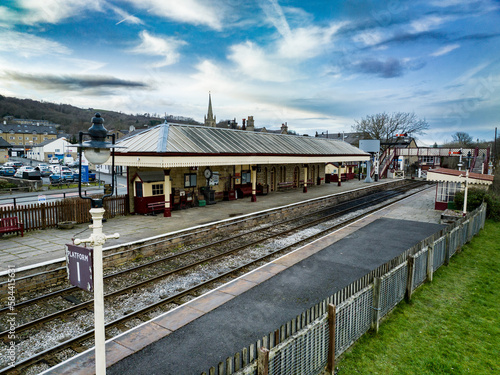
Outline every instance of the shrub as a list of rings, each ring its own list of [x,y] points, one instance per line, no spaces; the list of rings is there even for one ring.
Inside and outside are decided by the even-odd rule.
[[[5,180],[0,180],[0,189],[6,189],[13,188],[17,187],[17,185],[13,183],[11,183]]]
[[[500,221],[500,199],[496,196],[485,190],[481,189],[473,188],[468,189],[467,204],[467,210],[471,211],[475,209],[481,205],[483,201],[487,203],[487,218],[492,219],[496,221]],[[464,194],[464,190],[456,193],[454,200],[455,205],[458,210],[463,210]]]

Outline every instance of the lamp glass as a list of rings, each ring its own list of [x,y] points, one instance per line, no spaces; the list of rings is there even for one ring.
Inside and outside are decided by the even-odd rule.
[[[84,150],[85,158],[91,163],[97,165],[99,165],[104,163],[109,159],[110,155],[110,149],[90,148]]]

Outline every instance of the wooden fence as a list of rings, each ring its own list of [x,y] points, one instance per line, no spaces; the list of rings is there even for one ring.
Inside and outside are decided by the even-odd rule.
[[[26,231],[43,229],[57,227],[58,223],[66,221],[75,221],[77,224],[91,222],[90,209],[90,200],[78,198],[68,198],[59,201],[44,203],[36,203],[24,205],[17,205],[17,207],[0,207],[0,218],[17,216],[19,220],[24,224],[24,230]],[[126,215],[128,212],[128,195],[117,196],[107,197],[104,201],[105,214],[104,218],[108,219],[120,215]],[[97,195],[92,198],[100,198]]]

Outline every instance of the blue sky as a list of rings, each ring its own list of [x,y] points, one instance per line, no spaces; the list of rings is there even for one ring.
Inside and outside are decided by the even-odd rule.
[[[355,119],[382,112],[414,112],[429,122],[431,129],[424,135],[417,135],[422,146],[451,140],[452,133],[466,131],[476,139],[493,140],[495,127],[499,124],[500,82],[500,2],[492,0],[365,1],[223,0],[43,0],[4,1],[0,4],[0,93],[4,95],[133,113],[155,113],[188,116],[202,122],[207,111],[208,95],[210,90],[216,119],[241,119],[253,114],[257,126],[278,129],[283,121],[299,133],[350,131]]]

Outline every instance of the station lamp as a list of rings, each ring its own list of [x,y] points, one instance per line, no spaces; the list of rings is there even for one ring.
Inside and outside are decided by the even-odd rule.
[[[87,133],[83,132],[79,132],[79,142],[78,146],[79,164],[79,179],[78,183],[79,187],[79,198],[91,200],[91,208],[102,207],[104,198],[111,196],[113,193],[115,181],[114,154],[113,152],[111,169],[112,185],[111,192],[98,199],[85,196],[82,196],[81,190],[82,174],[82,151],[84,151],[85,158],[91,163],[95,165],[102,165],[109,159],[112,149],[117,147],[115,144],[115,134],[109,134],[103,125],[104,120],[98,112],[92,119],[92,124]],[[90,140],[84,142],[83,139],[84,135],[90,137]],[[113,142],[107,142],[106,138],[110,137]]]
[[[109,159],[111,152],[115,147],[115,134],[109,135],[103,124],[103,120],[100,114],[96,113],[92,120],[92,124],[87,133],[79,132],[79,142],[78,146],[79,164],[79,177],[78,182],[80,198],[91,200],[91,207],[90,212],[92,219],[92,233],[88,239],[74,239],[74,244],[89,243],[93,248],[94,309],[95,349],[95,373],[98,375],[104,375],[106,371],[105,334],[104,298],[103,275],[103,246],[106,240],[112,238],[120,238],[118,233],[108,236],[102,233],[102,223],[105,211],[103,207],[103,200],[107,197],[112,196],[115,182],[114,173],[114,153],[113,151],[111,172],[112,182],[112,188],[109,194],[105,194],[100,198],[95,198],[86,196],[82,196],[81,190],[82,180],[82,152],[85,152],[85,158],[91,163],[95,165],[100,165],[104,163]],[[88,141],[83,141],[84,136],[90,137]],[[110,137],[112,142],[105,141]]]

